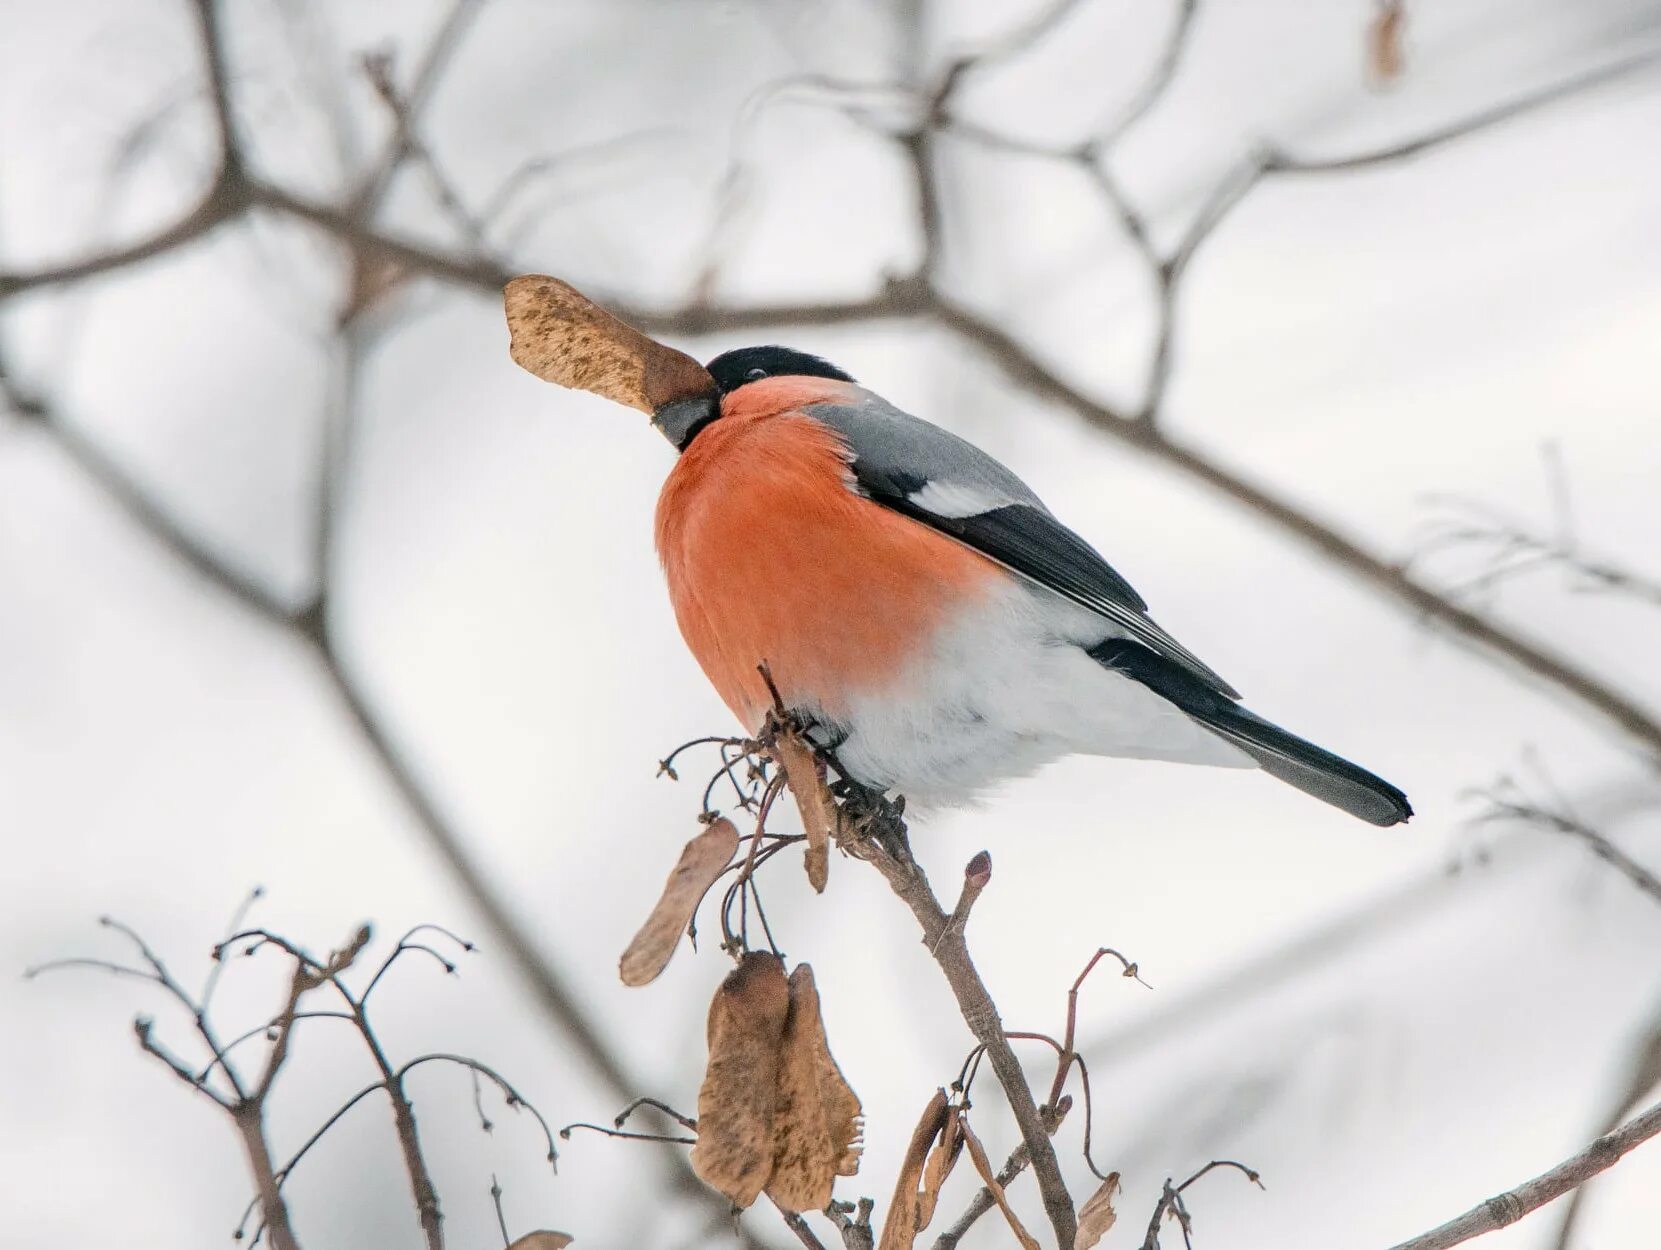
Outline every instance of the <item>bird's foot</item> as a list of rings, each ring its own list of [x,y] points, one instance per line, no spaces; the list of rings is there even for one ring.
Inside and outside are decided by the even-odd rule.
[[[889,797],[882,792],[862,785],[844,776],[830,788],[838,800],[844,837],[851,842],[873,842],[891,857],[902,863],[910,862],[911,858],[904,815],[904,796]]]

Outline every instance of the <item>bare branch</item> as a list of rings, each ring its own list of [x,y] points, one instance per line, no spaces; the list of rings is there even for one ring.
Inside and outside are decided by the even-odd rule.
[[[696,1120],[678,1111],[674,1108],[658,1099],[644,1096],[634,1100],[613,1118],[614,1127],[621,1128],[636,1111],[643,1106],[651,1107],[690,1131],[697,1132],[697,1124]]]
[[[264,1227],[269,1233],[272,1250],[298,1250],[286,1202],[281,1191],[281,1178],[274,1167],[264,1129],[263,1111],[258,1103],[245,1104],[233,1112],[233,1118],[242,1140],[249,1167],[255,1178]]]
[[[786,1226],[807,1250],[828,1250],[813,1232],[801,1215],[779,1206],[776,1201],[770,1198]]]
[[[887,836],[894,850],[880,846],[877,835],[846,843],[849,852],[872,863],[917,919],[925,942],[953,991],[967,1026],[982,1046],[1007,1097],[1032,1163],[1046,1210],[1060,1246],[1071,1247],[1076,1229],[1076,1215],[1051,1141],[1019,1061],[1006,1038],[999,1013],[970,957],[962,927],[952,925],[922,870],[903,847],[903,827],[894,819]]]
[[[1610,1112],[1604,1119],[1601,1133],[1614,1132],[1639,1106],[1644,1098],[1661,1083],[1661,1014],[1657,1014],[1651,1021],[1635,1051],[1627,1076]],[[1575,1188],[1565,1208],[1553,1250],[1571,1250],[1580,1215],[1584,1211],[1591,1187],[1588,1183]]]
[[[102,970],[120,977],[124,976],[157,984],[161,983],[153,971],[125,966],[109,960],[89,957],[72,957],[52,960],[26,968],[23,975],[28,980],[48,973],[75,968],[86,968]]]
[[[159,1061],[196,1092],[208,1098],[227,1110],[231,1109],[232,1104],[210,1088],[200,1082],[192,1070],[158,1042],[154,1038],[153,1021],[147,1017],[140,1016],[134,1020],[133,1031],[141,1049]]]
[[[1116,120],[1105,129],[1096,146],[1104,151],[1112,147],[1154,109],[1165,96],[1175,78],[1186,50],[1198,8],[1198,0],[1177,0],[1176,13],[1163,50],[1149,77]]]
[[[1330,158],[1303,157],[1272,149],[1265,162],[1266,172],[1281,174],[1321,174],[1349,172],[1402,161],[1487,130],[1661,63],[1661,51],[1650,49],[1591,70],[1411,138],[1368,151]]]
[[[279,1021],[275,1018],[248,1030],[224,1044],[222,1051],[214,1056],[197,1076],[198,1081],[206,1081],[215,1069],[225,1063],[232,1052],[248,1041],[261,1037],[272,1040]],[[313,1019],[339,1019],[351,1022],[356,1019],[350,1012],[321,1010],[317,1011],[296,1011],[291,1018],[295,1021]]]
[[[451,6],[429,42],[406,91],[396,92],[388,78],[382,95],[393,111],[394,139],[352,196],[352,211],[365,218],[379,204],[403,160],[412,155],[433,167],[430,156],[415,135],[421,114],[436,91],[455,54],[484,7],[485,0],[452,0]]]
[[[511,1110],[527,1110],[540,1126],[547,1149],[547,1162],[557,1164],[557,1151],[554,1140],[554,1134],[546,1119],[538,1108],[523,1097],[516,1088],[490,1066],[466,1056],[444,1052],[421,1055],[405,1063],[393,1076],[400,1083],[415,1068],[430,1063],[447,1063],[458,1066],[484,1077],[498,1088]]]
[[[579,1121],[563,1126],[559,1131],[559,1136],[567,1141],[575,1130],[584,1130],[619,1139],[649,1141],[669,1144],[690,1145],[696,1144],[696,1138],[668,1134],[648,1133],[624,1130],[583,1121]]]
[[[209,1013],[214,995],[225,967],[225,961],[216,957],[212,961],[198,1001],[201,1014],[205,1016]],[[263,897],[264,888],[256,885],[244,898],[234,911],[225,930],[227,937],[243,927],[252,908]]]
[[[1180,1184],[1175,1184],[1168,1178],[1164,1185],[1162,1196],[1153,1213],[1141,1250],[1160,1250],[1160,1228],[1167,1217],[1177,1218],[1183,1233],[1185,1245],[1191,1248],[1191,1216],[1185,1204],[1183,1194],[1195,1183],[1214,1170],[1221,1168],[1230,1168],[1238,1171],[1254,1184],[1262,1188],[1260,1176],[1256,1171],[1234,1160],[1213,1160],[1195,1172]]]
[[[1571,812],[1529,800],[1513,785],[1502,782],[1500,786],[1481,794],[1489,806],[1478,818],[1484,821],[1513,820],[1575,838],[1585,843],[1597,857],[1609,864],[1652,900],[1661,903],[1661,877],[1634,859],[1615,842]]]
[[[1475,555],[1483,561],[1481,571],[1448,592],[1453,596],[1487,592],[1520,575],[1544,569],[1561,569],[1570,592],[1614,594],[1654,606],[1661,606],[1661,581],[1587,554],[1576,534],[1568,479],[1557,449],[1548,443],[1543,454],[1554,510],[1550,534],[1517,522],[1478,500],[1449,495],[1436,495],[1427,500],[1443,514],[1431,517],[1423,536],[1404,564],[1409,567],[1454,550]]]
[[[875,1203],[869,1198],[861,1198],[856,1204],[833,1201],[822,1212],[835,1226],[842,1238],[845,1250],[873,1250],[875,1243],[875,1232],[870,1222]]]
[[[1390,1250],[1446,1250],[1480,1235],[1509,1226],[1540,1207],[1573,1190],[1612,1165],[1637,1146],[1661,1134],[1661,1104],[1656,1104],[1620,1129],[1600,1137],[1579,1154],[1515,1188],[1490,1199],[1430,1231],[1392,1246]]]
[[[1057,29],[1079,7],[1083,0],[1050,0],[1049,4],[1023,23],[977,50],[957,57],[944,78],[954,87],[963,74],[987,68],[1005,61],[1017,59]],[[949,87],[944,94],[950,94]]]
[[[240,168],[242,149],[231,96],[230,77],[216,0],[190,0],[198,26],[199,44],[204,60],[210,98],[220,150],[220,166],[225,175],[232,175]]]
[[[201,200],[177,219],[133,243],[38,269],[15,272],[0,271],[0,302],[27,291],[47,287],[63,286],[126,268],[175,251],[242,215],[250,203],[239,179],[217,179]]]
[[[256,578],[240,570],[186,528],[148,494],[129,473],[47,401],[36,400],[38,425],[66,457],[138,528],[199,579],[269,622],[287,624],[291,609]]]

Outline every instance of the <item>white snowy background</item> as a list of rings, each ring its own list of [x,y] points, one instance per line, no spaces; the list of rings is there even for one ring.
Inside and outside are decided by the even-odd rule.
[[[1010,1027],[1059,1029],[1067,985],[1100,943],[1131,954],[1153,990],[1104,975],[1083,998],[1100,1159],[1127,1177],[1115,1247],[1137,1245],[1163,1180],[1225,1155],[1262,1170],[1266,1191],[1217,1174],[1191,1196],[1203,1250],[1388,1246],[1570,1155],[1598,1131],[1661,997],[1661,909],[1575,843],[1532,831],[1469,831],[1470,790],[1534,761],[1637,858],[1661,866],[1654,778],[1606,728],[1430,630],[1228,503],[1022,393],[948,335],[897,322],[683,341],[697,355],[774,338],[829,356],[900,405],[955,429],[1004,459],[1140,588],[1164,623],[1246,692],[1252,707],[1400,782],[1420,816],[1387,832],[1353,822],[1259,775],[1074,759],[913,831],[919,857],[944,884],[983,846],[996,864],[969,936]],[[95,917],[125,918],[194,981],[237,899],[262,883],[260,922],[323,949],[369,918],[386,938],[421,920],[479,929],[303,648],[208,587],[134,526],[29,422],[0,417],[0,1198],[6,1246],[224,1246],[250,1192],[231,1128],[134,1047],[128,1022],[142,1010],[182,1049],[189,1025],[139,986],[89,973],[23,981],[27,964],[120,949]],[[371,350],[341,541],[337,624],[348,663],[440,804],[653,1095],[694,1103],[707,998],[726,965],[710,946],[640,991],[617,983],[615,959],[693,825],[696,789],[652,777],[664,749],[729,721],[677,638],[650,545],[651,506],[673,453],[636,415],[542,384],[511,366],[495,301],[421,285]],[[1552,505],[1541,447],[1559,449],[1587,547],[1640,570],[1661,568],[1661,71],[1646,70],[1404,165],[1264,186],[1223,226],[1187,280],[1170,428],[1391,554],[1409,552],[1433,494],[1456,492],[1545,525]],[[696,276],[736,133],[755,173],[718,295],[724,302],[859,296],[916,258],[906,178],[894,148],[830,109],[786,100],[746,113],[759,87],[803,70],[869,81],[900,72],[904,7],[853,0],[491,0],[460,47],[423,130],[455,184],[480,197],[528,156],[634,137],[554,171],[522,201],[513,263],[670,307]],[[0,306],[6,362],[227,560],[286,597],[308,588],[314,468],[333,386],[339,255],[311,231],[264,215],[150,265]],[[1362,40],[1371,0],[1206,5],[1168,101],[1125,141],[1116,170],[1166,237],[1258,139],[1325,156],[1406,137],[1661,42],[1661,4],[1494,0],[1411,3],[1407,75],[1387,93],[1366,87]],[[212,157],[192,23],[174,0],[0,0],[0,268],[31,268],[166,222],[203,185]],[[1090,393],[1131,402],[1153,330],[1146,278],[1113,220],[1075,172],[948,143],[943,154],[951,285]],[[912,1120],[970,1043],[909,917],[868,869],[838,861],[823,899],[780,871],[768,910],[788,954],[815,964],[834,1048],[869,1115],[864,1171],[839,1192],[886,1199]],[[566,1228],[586,1247],[729,1245],[732,1235],[683,1201],[660,1198],[662,1148],[577,1136],[550,1176],[528,1119],[500,1110],[482,1137],[464,1075],[433,1070],[414,1087],[454,1246],[497,1245],[488,1184],[498,1174],[514,1226]],[[415,58],[445,5],[230,0],[234,76],[264,169],[324,195],[386,131],[354,58],[381,46]],[[414,963],[386,987],[380,1030],[393,1049],[463,1051],[506,1072],[556,1122],[608,1119],[617,1106],[486,944],[455,981]],[[1014,133],[1073,140],[1121,108],[1163,45],[1166,5],[1088,0],[1054,36],[966,92],[966,111]],[[384,1108],[361,1107],[290,1182],[296,1230],[309,1250],[418,1244]],[[1661,702],[1656,610],[1542,577],[1505,588],[1492,610],[1653,706]],[[350,1040],[322,1023],[302,1036],[272,1112],[280,1154],[366,1076]],[[1578,1246],[1638,1250],[1661,1240],[1661,1146],[1649,1145],[1594,1185]],[[926,59],[1019,23],[1030,4],[933,5]],[[277,962],[247,961],[225,983],[226,1021],[251,1024],[282,995]],[[401,181],[384,228],[455,245],[418,176]],[[1502,1250],[1552,1245],[1558,1207],[1481,1243]],[[996,1158],[1016,1140],[989,1074],[976,1092]],[[1061,1136],[1075,1193],[1088,1193],[1076,1112]],[[762,1207],[743,1225],[771,1246],[790,1237]],[[973,1187],[965,1168],[941,1208],[955,1214]],[[992,1217],[966,1245],[1009,1241]],[[1018,1204],[1043,1226],[1029,1179]]]

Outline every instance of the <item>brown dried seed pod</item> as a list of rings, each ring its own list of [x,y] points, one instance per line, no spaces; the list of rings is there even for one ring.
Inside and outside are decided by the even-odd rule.
[[[741,1208],[749,1207],[765,1187],[773,1170],[775,1117],[780,1048],[790,1008],[789,989],[779,957],[767,952],[750,952],[722,984],[712,1001],[708,1022],[709,1058],[698,1101],[698,1136],[690,1157],[695,1173]]]
[[[540,378],[567,387],[585,390],[653,415],[672,400],[715,394],[715,381],[699,362],[627,325],[563,281],[544,275],[526,275],[512,279],[504,289],[504,306],[511,337],[510,355],[518,365]]]
[[[923,1171],[918,1202],[917,1228],[920,1232],[928,1227],[933,1218],[941,1189],[951,1173],[962,1151],[964,1143],[961,1121],[962,1108],[952,1107],[947,1110],[946,1120],[937,1140],[928,1154]]]
[[[1404,0],[1382,0],[1367,32],[1367,64],[1369,81],[1376,87],[1387,87],[1400,78],[1405,67],[1405,38],[1407,19]]]
[[[1116,1223],[1117,1216],[1112,1204],[1120,1188],[1120,1173],[1114,1172],[1108,1175],[1096,1191],[1078,1211],[1078,1226],[1073,1250],[1091,1250]]]
[[[945,1091],[937,1090],[916,1125],[896,1183],[888,1215],[884,1223],[878,1250],[910,1250],[920,1230],[920,1186],[929,1149],[945,1125],[948,1112]]]
[[[670,960],[706,892],[732,860],[739,843],[739,833],[731,821],[719,817],[686,844],[653,909],[620,959],[620,977],[627,986],[642,986],[656,979]]]
[[[782,1208],[795,1212],[821,1209],[830,1202],[836,1175],[856,1175],[861,1151],[861,1105],[830,1054],[822,1020],[820,1002],[810,964],[798,964],[789,978],[790,1010],[781,1044],[773,1174],[767,1186],[768,1195]]]
[[[964,1117],[959,1124],[972,1161],[986,1188],[1003,1214],[1010,1229],[1023,1250],[1041,1250],[1040,1245],[1025,1228],[1009,1203],[1004,1189],[998,1181],[983,1147],[968,1120]]]
[[[805,864],[810,883],[817,892],[823,893],[828,880],[829,842],[835,819],[834,807],[819,775],[815,756],[810,746],[793,731],[786,730],[779,733],[774,748],[774,755],[783,770],[790,789],[797,802],[807,840]]]
[[[505,1250],[561,1250],[574,1244],[574,1239],[566,1233],[548,1230],[543,1230],[527,1234],[511,1243]]]

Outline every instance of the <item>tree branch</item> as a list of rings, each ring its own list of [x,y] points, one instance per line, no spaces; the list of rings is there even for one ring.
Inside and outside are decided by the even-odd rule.
[[[262,1216],[273,1250],[299,1250],[289,1214],[265,1136],[263,1110],[259,1103],[243,1104],[233,1112],[233,1119],[239,1134],[250,1170],[255,1179]]]
[[[204,63],[219,148],[222,179],[233,178],[242,165],[242,148],[235,118],[230,82],[230,75],[216,0],[190,0],[198,28],[198,41]]]
[[[1071,1248],[1076,1231],[1076,1216],[1053,1145],[1019,1061],[1006,1038],[1000,1015],[969,954],[964,931],[968,907],[957,921],[943,909],[924,872],[904,848],[903,837],[891,840],[898,855],[883,847],[874,836],[844,843],[851,853],[872,863],[916,918],[923,933],[923,941],[951,987],[967,1026],[985,1051],[1012,1110],[1039,1185],[1043,1203],[1061,1248]],[[972,887],[966,877],[965,895]]]
[[[1264,160],[1266,172],[1290,174],[1319,174],[1351,172],[1406,160],[1457,140],[1469,137],[1661,63],[1661,50],[1649,49],[1595,68],[1408,139],[1365,152],[1327,158],[1306,158],[1271,149]]]
[[[1490,1199],[1431,1231],[1393,1246],[1390,1250],[1446,1250],[1480,1235],[1509,1226],[1540,1207],[1574,1189],[1611,1166],[1636,1147],[1661,1133],[1661,1104],[1656,1104],[1619,1130],[1600,1137],[1580,1153],[1518,1187]]]
[[[1624,1085],[1610,1112],[1604,1117],[1601,1132],[1606,1134],[1615,1131],[1661,1081],[1661,1013],[1651,1020],[1632,1058]],[[1591,1191],[1589,1184],[1582,1184],[1575,1189],[1563,1213],[1563,1217],[1552,1250],[1572,1250],[1574,1235]]]
[[[219,176],[200,201],[175,221],[133,243],[38,269],[13,272],[0,271],[0,304],[13,296],[33,289],[68,285],[135,265],[177,250],[242,215],[249,205],[246,186],[239,177]]]

